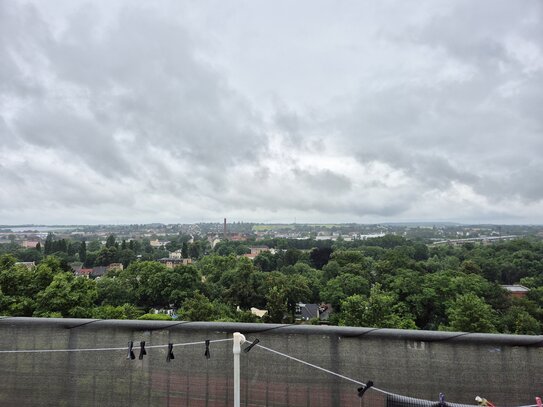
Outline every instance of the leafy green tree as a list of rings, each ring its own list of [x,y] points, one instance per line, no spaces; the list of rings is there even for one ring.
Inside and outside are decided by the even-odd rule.
[[[84,278],[78,278],[70,273],[59,273],[54,276],[50,285],[44,290],[38,293],[36,299],[36,310],[33,316],[49,316],[53,313],[59,314],[65,317],[70,317],[83,318],[91,315],[94,302],[97,296],[97,293],[94,281]]]
[[[108,236],[106,240],[106,248],[110,248],[115,247],[116,240],[114,235],[112,234]]]
[[[119,253],[117,248],[113,245],[114,246],[107,246],[103,248],[99,251],[98,255],[94,263],[101,266],[107,266],[113,263],[119,263]]]
[[[101,248],[101,242],[97,240],[93,240],[89,242],[87,249],[88,252],[98,252]]]
[[[255,269],[250,259],[243,258],[242,257],[234,270],[228,270],[222,274],[219,283],[223,288],[223,297],[226,302],[235,306],[239,306],[243,310],[247,310],[253,306],[259,307],[264,305],[264,298],[261,292],[261,287],[263,280],[263,275]]]
[[[472,260],[467,260],[463,261],[460,267],[460,271],[466,274],[476,274],[481,275],[482,271],[478,264]]]
[[[0,256],[0,290],[3,294],[3,300],[1,306],[0,312],[6,315],[19,316],[32,316],[36,308],[36,298],[38,294],[49,286],[56,274],[65,273],[60,262],[56,257],[49,256],[42,261],[35,269],[31,270],[21,265],[16,265],[13,257],[8,255]]]
[[[105,305],[93,308],[92,311],[92,318],[101,319],[137,319],[143,314],[141,310],[130,304],[126,304],[119,306]]]
[[[196,290],[201,290],[201,277],[197,269],[191,266],[180,266],[172,270],[157,262],[148,261],[132,263],[124,270],[113,276],[115,281],[103,278],[99,280],[100,296],[102,302],[120,306],[119,302],[114,303],[116,296],[120,297],[121,304],[130,299],[137,305],[148,308],[158,306],[165,307],[170,305],[179,306]],[[126,295],[118,294],[123,287],[126,291]]]
[[[17,252],[17,257],[20,261],[27,262],[40,262],[43,257],[41,252],[36,250],[37,249],[25,249]]]
[[[52,233],[48,233],[48,234],[45,241],[44,250],[44,255],[46,255],[46,256],[51,254],[54,252],[53,247],[53,235]]]
[[[410,306],[417,309],[416,317],[419,324],[423,329],[436,329],[441,325],[446,326],[448,320],[447,311],[452,303],[456,301],[457,296],[471,293],[478,297],[487,297],[495,303],[503,302],[504,298],[498,287],[476,274],[465,274],[457,271],[449,270],[446,270],[423,275],[422,282],[419,282],[420,288],[414,287],[416,295],[409,300],[416,302],[416,307]]]
[[[320,294],[322,301],[330,303],[335,310],[339,311],[342,307],[342,303],[346,298],[356,294],[363,295],[368,295],[370,290],[370,284],[368,280],[360,276],[349,274],[340,274],[340,275],[328,281],[322,289]]]
[[[363,264],[366,262],[366,258],[361,251],[357,250],[349,249],[351,250],[336,250],[331,257],[342,267],[348,264]]]
[[[80,246],[79,249],[79,260],[84,263],[86,262],[87,258],[87,248],[86,243],[87,242],[83,241]]]
[[[167,271],[167,277],[165,286],[163,290],[164,293],[168,298],[169,303],[177,306],[180,304],[185,302],[187,298],[189,298],[193,292],[202,290],[202,280],[201,276],[196,268],[192,266],[178,266],[171,271]]]
[[[514,334],[535,335],[541,335],[541,324],[521,306],[513,306],[508,309],[506,314],[502,317],[502,322],[504,325],[503,331]]]
[[[226,272],[237,269],[238,263],[242,260],[233,255],[224,257],[216,254],[212,254],[203,257],[202,259],[197,262],[195,266],[205,282],[203,285],[202,289],[211,300],[223,300],[225,288],[221,280]]]
[[[128,249],[121,249],[118,253],[118,254],[117,258],[119,262],[123,264],[124,267],[126,267],[136,260],[136,256],[132,250]]]
[[[283,261],[283,265],[286,266],[292,265],[296,264],[301,257],[302,255],[300,250],[296,249],[286,249],[288,250],[284,252]]]
[[[86,260],[84,263],[84,267],[89,268],[91,268],[97,265],[98,252],[87,252],[86,256]]]
[[[293,266],[283,267],[280,272],[288,278],[292,276],[301,276],[304,278],[303,283],[310,291],[309,297],[305,291],[303,302],[304,301],[308,301],[312,303],[316,303],[320,301],[320,293],[322,288],[323,274],[322,270],[316,270],[306,263],[299,261]]]
[[[144,314],[137,319],[140,320],[153,320],[170,321],[173,319],[170,315],[164,314]]]
[[[8,270],[10,268],[14,266],[17,261],[17,260],[13,255],[9,254],[5,254],[1,256],[0,257],[0,271]]]
[[[440,326],[440,329],[445,330],[465,332],[475,332],[488,333],[497,332],[496,325],[497,317],[490,305],[486,304],[484,300],[473,293],[468,293],[463,295],[459,295],[447,310],[447,314],[449,322],[447,326]]]
[[[428,259],[429,257],[429,252],[428,247],[426,244],[420,243],[416,243],[414,246],[414,251],[413,256],[414,260],[419,261],[424,261]]]
[[[404,238],[405,237],[390,234],[384,235],[386,236],[366,240],[364,243],[369,246],[377,246],[381,247],[385,249],[390,249],[398,247],[410,245],[410,242]]]
[[[189,254],[190,258],[194,259],[198,259],[199,258],[201,253],[201,249],[200,245],[198,241],[196,241],[189,245]]]
[[[362,295],[353,295],[344,300],[341,305],[342,310],[339,317],[339,321],[340,325],[390,328],[417,329],[412,317],[397,305],[397,300],[393,294],[384,292],[379,284],[376,284],[371,290],[369,297]]]
[[[244,245],[238,245],[235,251],[237,255],[241,255],[246,254],[251,252],[251,250],[248,246]]]
[[[266,298],[269,304],[270,298],[270,291],[277,289],[284,299],[287,309],[290,313],[292,320],[294,320],[296,305],[298,303],[308,301],[312,294],[309,285],[309,281],[305,276],[298,274],[288,276],[276,271],[267,274],[263,286],[263,291],[267,293]],[[274,293],[274,302],[279,298]]]
[[[77,243],[73,243],[69,241],[66,242],[67,246],[66,252],[71,258],[75,258],[75,254],[78,253],[79,245],[81,244]]]
[[[96,280],[97,296],[96,304],[103,306],[109,305],[115,307],[121,306],[126,303],[133,304],[137,304],[138,300],[134,288],[125,278],[116,275],[110,276],[108,275]]]
[[[236,311],[233,315],[233,321],[237,322],[248,323],[259,323],[264,321],[249,311]],[[225,318],[224,317],[219,320],[221,321],[225,320]]]
[[[268,311],[269,318],[269,322],[276,323],[280,323],[284,322],[285,315],[287,314],[287,300],[285,291],[278,287],[274,286],[267,292],[266,298],[267,302],[266,307]]]
[[[338,276],[341,272],[341,267],[337,261],[333,260],[329,262],[322,268],[323,274],[323,281],[325,282],[330,280]]]
[[[374,246],[365,246],[360,248],[361,251],[364,255],[366,257],[372,258],[374,261],[383,260],[385,256],[386,251],[387,250],[380,247]]]
[[[221,318],[217,313],[213,303],[208,298],[197,291],[193,293],[192,298],[187,299],[184,303],[179,315],[181,319],[191,321],[211,321]]]
[[[254,265],[259,269],[264,272],[270,272],[277,269],[277,260],[275,255],[268,251],[265,251],[258,254],[254,260]]]
[[[322,248],[315,248],[311,251],[310,256],[310,262],[313,267],[320,270],[328,263],[331,257],[333,251],[331,247],[324,247]]]

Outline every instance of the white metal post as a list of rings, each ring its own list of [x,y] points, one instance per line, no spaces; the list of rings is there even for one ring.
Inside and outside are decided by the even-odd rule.
[[[240,407],[240,361],[241,345],[246,341],[245,336],[237,332],[233,333],[233,343],[234,365],[234,407]]]

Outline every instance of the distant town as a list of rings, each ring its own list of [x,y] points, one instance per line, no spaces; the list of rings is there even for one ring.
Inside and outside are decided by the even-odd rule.
[[[212,246],[223,239],[234,241],[255,241],[280,238],[289,239],[339,240],[348,241],[359,240],[391,234],[411,239],[417,239],[429,244],[460,244],[470,241],[491,242],[497,240],[506,240],[528,236],[536,236],[543,237],[543,225],[467,225],[448,223],[419,223],[349,224],[274,224],[235,222],[229,224],[225,218],[224,222],[185,224],[163,224],[159,223],[123,225],[0,225],[0,244],[15,243],[25,248],[34,248],[39,242],[43,243],[49,233],[53,233],[57,239],[68,239],[82,241],[100,240],[104,244],[107,237],[113,234],[117,239],[126,241],[148,239],[152,247],[165,247],[172,236],[187,235],[196,238],[206,238]]]

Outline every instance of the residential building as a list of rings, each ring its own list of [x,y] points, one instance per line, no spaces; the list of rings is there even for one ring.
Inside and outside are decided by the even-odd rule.
[[[35,262],[33,261],[31,262],[17,262],[14,264],[18,265],[22,265],[26,267],[27,269],[31,270],[35,268],[36,266]]]
[[[183,258],[182,254],[182,250],[180,249],[169,253],[169,258],[172,259],[181,259]]]
[[[96,279],[100,278],[104,275],[106,274],[107,270],[105,266],[95,266],[97,267],[93,267],[91,274],[90,272],[90,277]]]
[[[524,298],[530,290],[526,287],[522,285],[514,284],[516,285],[501,285],[501,287],[507,291],[511,297],[522,298]]]
[[[86,278],[90,278],[91,275],[93,271],[93,269],[89,268],[81,268],[74,273],[77,276]]]
[[[308,321],[312,319],[318,319],[322,321],[328,320],[329,316],[332,311],[332,308],[330,304],[313,304],[297,303],[295,310],[295,316],[296,320],[301,321]]]
[[[124,268],[123,264],[121,263],[112,263],[106,267],[106,271],[115,270],[123,270]]]
[[[176,267],[176,266],[192,264],[192,259],[190,258],[162,258],[157,261],[163,264],[168,268],[172,269]]]
[[[39,241],[35,240],[25,240],[21,242],[21,246],[24,248],[36,248],[37,244],[38,246]]]
[[[251,252],[243,255],[246,257],[252,259],[252,260],[260,254],[264,252],[269,252],[270,250],[271,249],[267,246],[253,246],[255,247],[250,247]]]

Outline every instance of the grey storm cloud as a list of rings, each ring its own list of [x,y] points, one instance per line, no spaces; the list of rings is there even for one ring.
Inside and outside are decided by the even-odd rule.
[[[41,2],[0,0],[0,182],[0,223],[37,222],[112,222],[216,220],[226,216],[243,220],[294,219],[313,221],[456,220],[543,222],[543,173],[543,5],[537,0],[522,2],[453,0],[437,4],[432,1],[344,2],[341,7],[320,1],[223,4],[205,1],[194,4],[170,1],[158,3],[119,0],[107,4],[78,1]]]
[[[321,170],[314,172],[298,169],[293,169],[293,173],[298,180],[310,188],[319,190],[323,192],[323,194],[340,194],[347,191],[351,188],[352,184],[348,177],[333,172],[329,170]]]
[[[543,197],[543,186],[539,181],[537,169],[542,168],[543,137],[541,107],[543,103],[543,36],[537,36],[543,17],[543,7],[538,2],[528,2],[527,7],[519,9],[506,2],[489,3],[485,2],[474,3],[456,2],[449,13],[436,17],[421,27],[406,26],[404,35],[395,33],[394,38],[401,38],[400,44],[406,48],[423,49],[425,54],[432,54],[443,61],[434,65],[430,75],[425,71],[408,77],[400,77],[401,67],[396,78],[386,77],[387,83],[361,90],[355,103],[347,114],[341,116],[337,125],[342,126],[346,145],[358,151],[357,157],[361,162],[382,161],[405,172],[430,188],[440,190],[452,182],[463,183],[489,199],[508,200],[518,198],[524,201],[540,201]],[[528,48],[534,55],[524,61],[519,59],[514,46]],[[442,71],[449,69],[448,78]]]

